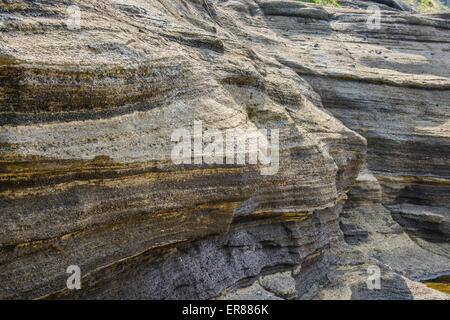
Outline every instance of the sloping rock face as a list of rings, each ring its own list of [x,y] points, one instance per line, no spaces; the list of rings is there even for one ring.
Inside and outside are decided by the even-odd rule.
[[[450,81],[449,22],[444,15],[418,15],[396,11],[382,11],[381,29],[367,29],[368,12],[353,7],[336,9],[290,1],[211,1],[194,0],[98,1],[71,2],[19,1],[1,2],[0,95],[0,204],[0,298],[79,298],[146,299],[272,298],[295,299],[322,298],[350,299],[444,297],[431,289],[418,288],[411,281],[450,271],[448,248],[449,190],[449,115]],[[202,133],[233,129],[278,131],[279,147],[270,151],[280,159],[276,167],[250,162],[253,141],[245,150],[237,150],[236,159],[245,155],[246,163],[205,162],[205,154],[173,162],[173,134],[181,128],[192,134],[195,152],[198,124]],[[82,275],[81,290],[68,290],[66,267],[79,265]],[[366,289],[367,267],[379,266],[382,276],[381,290]]]

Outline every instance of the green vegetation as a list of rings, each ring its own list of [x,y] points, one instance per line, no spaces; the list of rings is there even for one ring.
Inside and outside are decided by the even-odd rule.
[[[436,4],[431,1],[433,0],[418,0],[418,9],[421,11],[426,11],[434,7],[435,5]]]
[[[433,0],[408,0],[409,3],[418,10],[422,12],[440,12],[448,9],[443,3],[443,1]]]
[[[431,288],[450,294],[450,275],[446,275],[448,276],[443,276],[433,279],[422,281],[424,284]]]
[[[326,6],[336,7],[340,7],[340,5],[337,0],[295,0],[293,1],[308,2],[313,3]]]
[[[439,12],[450,9],[444,5],[446,0],[407,0],[413,7],[422,12]],[[295,1],[314,3],[320,5],[328,6],[333,7],[341,7],[337,0],[292,0]]]

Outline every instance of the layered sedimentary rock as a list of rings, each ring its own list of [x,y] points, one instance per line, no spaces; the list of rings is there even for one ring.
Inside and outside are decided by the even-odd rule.
[[[43,1],[14,1],[1,3],[0,100],[0,182],[0,298],[111,298],[196,299],[246,297],[265,298],[411,298],[418,297],[409,281],[450,271],[448,251],[449,135],[449,22],[445,15],[424,15],[382,10],[381,29],[367,29],[368,12],[351,7],[334,9],[290,1],[83,1],[50,3]],[[279,163],[274,174],[261,174],[268,165],[194,162],[174,163],[172,134],[180,127],[193,135],[199,121],[203,132],[256,129],[279,130]],[[367,266],[380,266],[385,284],[381,291],[366,290]],[[77,264],[82,272],[82,290],[68,290],[66,267]],[[79,27],[71,18],[72,10],[79,11]],[[367,153],[367,169],[357,177]],[[427,259],[428,265],[416,266],[419,259]],[[249,161],[250,150],[243,152]]]
[[[368,170],[364,169],[357,178],[356,182],[348,194],[348,199],[340,217],[340,227],[344,234],[345,242],[369,257],[375,259],[396,273],[411,279],[421,279],[426,278],[433,274],[443,274],[448,273],[448,249],[445,253],[447,243],[443,241],[432,243],[426,238],[418,238],[409,233],[410,230],[406,229],[396,222],[394,212],[382,205],[382,196],[381,187],[377,180]],[[415,239],[421,239],[421,243]],[[411,293],[415,295],[416,291]]]

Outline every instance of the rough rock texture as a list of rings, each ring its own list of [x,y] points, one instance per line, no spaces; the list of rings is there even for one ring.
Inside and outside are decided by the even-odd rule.
[[[450,272],[449,250],[450,162],[449,156],[450,114],[450,23],[446,14],[422,15],[392,10],[382,12],[380,30],[367,29],[367,1],[338,9],[291,1],[249,0],[211,1],[194,0],[74,1],[80,8],[80,30],[66,27],[68,2],[16,1],[0,3],[0,104],[0,298],[146,298],[159,299],[258,298],[408,299],[444,296],[417,286],[410,281]],[[201,120],[204,130],[239,128],[280,129],[279,171],[273,175],[261,175],[262,165],[196,164],[175,165],[171,160],[171,134],[178,128],[192,129],[195,120]],[[82,274],[82,290],[66,289],[66,267],[79,264]],[[377,265],[382,271],[381,290],[366,289],[367,267]]]

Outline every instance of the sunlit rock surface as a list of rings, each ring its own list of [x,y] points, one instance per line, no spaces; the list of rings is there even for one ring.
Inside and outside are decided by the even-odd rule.
[[[367,3],[331,8],[291,1],[124,0],[59,2],[17,1],[1,2],[0,93],[0,298],[75,298],[150,299],[268,298],[298,299],[321,298],[346,299],[426,298],[410,281],[450,271],[448,244],[449,184],[450,39],[448,14],[423,15],[395,10],[382,11],[380,30],[367,29]],[[274,175],[262,175],[262,164],[175,164],[171,158],[173,132],[181,127],[193,132],[194,121],[201,121],[204,130],[251,129],[279,130],[279,169]],[[66,267],[77,264],[82,272],[82,290],[66,289]],[[381,269],[382,290],[367,290],[367,267],[376,265]],[[67,8],[74,3],[80,8],[80,29],[70,27]]]

